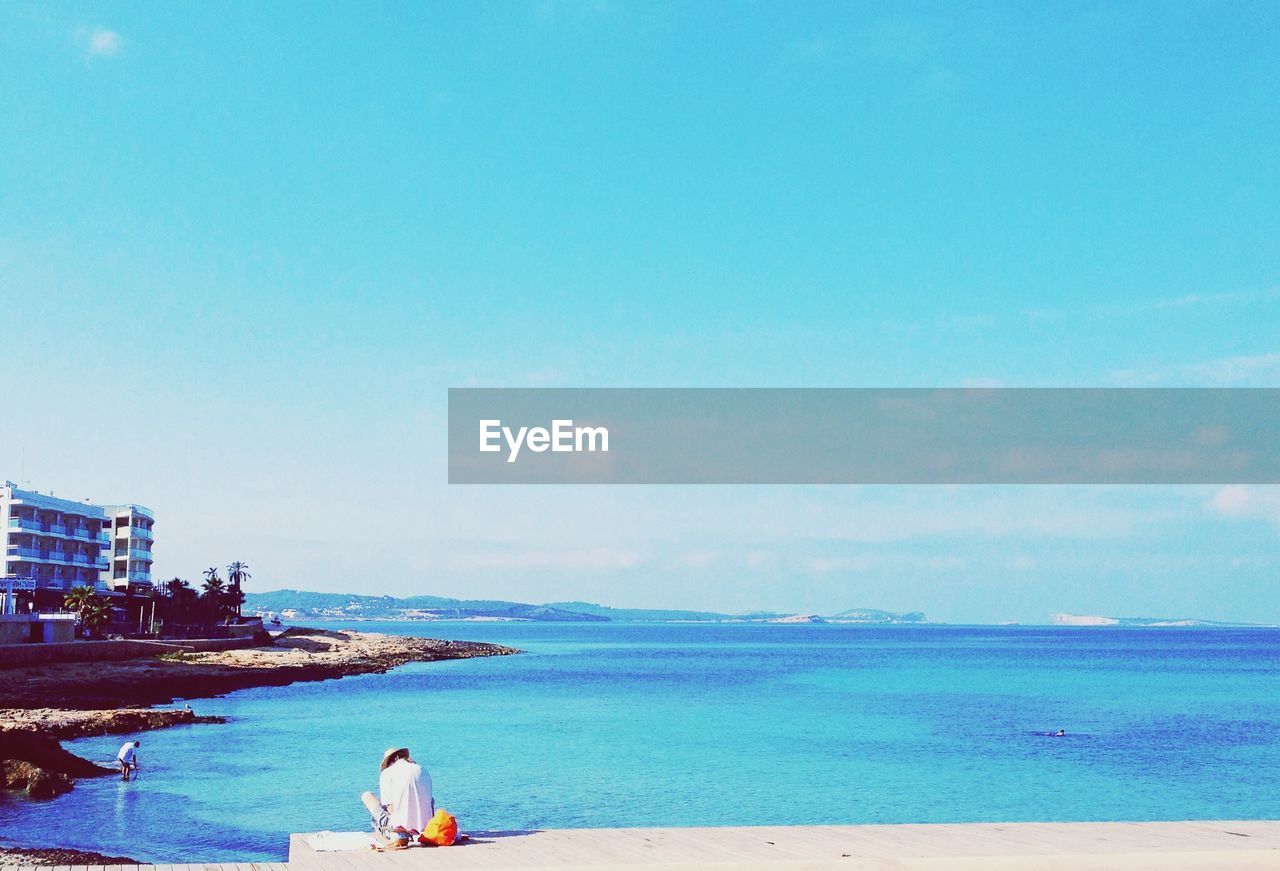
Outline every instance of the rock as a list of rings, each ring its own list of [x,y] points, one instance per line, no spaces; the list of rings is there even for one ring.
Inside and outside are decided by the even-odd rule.
[[[73,781],[64,774],[46,770],[24,760],[0,760],[0,784],[9,789],[24,789],[34,799],[48,799],[69,791],[73,788]]]
[[[103,776],[113,773],[111,769],[98,765],[64,750],[56,738],[34,728],[0,730],[0,752],[6,761],[28,763],[32,766],[53,773],[77,777]]]

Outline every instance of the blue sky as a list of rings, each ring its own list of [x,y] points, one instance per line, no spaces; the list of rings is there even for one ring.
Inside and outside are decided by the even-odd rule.
[[[1041,620],[1054,611],[1280,620],[1280,495],[1262,488],[452,488],[445,486],[444,393],[448,386],[695,386],[1170,385],[1280,386],[1280,15],[1273,4],[717,4],[613,3],[153,5],[6,3],[0,12],[0,295],[11,413],[0,434],[0,476],[19,477],[64,496],[140,500],[159,512],[156,572],[166,577],[242,558],[261,586],[603,601],[622,605],[833,611],[854,606],[920,608],[944,620]]]

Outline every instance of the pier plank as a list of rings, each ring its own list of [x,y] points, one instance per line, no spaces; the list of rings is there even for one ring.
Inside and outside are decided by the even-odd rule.
[[[64,867],[40,871],[461,871],[499,868],[550,871],[557,869],[628,871],[648,866],[674,871],[767,869],[865,871],[968,871],[973,868],[995,871],[1063,871],[1121,869],[1280,869],[1280,824],[1279,820],[1130,823],[1007,823],[840,826],[543,830],[528,832],[473,832],[471,841],[448,848],[413,847],[407,850],[376,853],[365,849],[315,853],[298,834],[290,839],[290,863],[229,863],[200,865],[112,866],[100,868]],[[30,871],[30,867],[7,863],[0,871]]]

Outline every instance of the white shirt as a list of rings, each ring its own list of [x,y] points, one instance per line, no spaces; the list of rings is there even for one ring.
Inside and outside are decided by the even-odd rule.
[[[135,760],[137,749],[133,742],[126,742],[120,749],[117,755],[117,759],[121,762],[128,764],[132,764]]]
[[[389,807],[389,821],[392,827],[398,826],[420,833],[434,814],[434,803],[430,776],[421,766],[401,758],[380,773],[380,802]]]

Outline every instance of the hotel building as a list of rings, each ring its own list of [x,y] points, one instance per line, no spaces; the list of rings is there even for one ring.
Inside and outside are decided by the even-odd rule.
[[[153,516],[149,510],[137,505],[99,506],[21,489],[7,481],[0,490],[0,612],[8,615],[60,611],[64,595],[75,586],[91,586],[113,606],[113,621],[128,625],[141,613],[142,601],[127,610],[137,596],[149,598],[152,588],[150,572]]]
[[[148,595],[152,588],[151,568],[154,516],[150,510],[140,505],[129,504],[103,506],[108,521],[107,526],[111,540],[109,567],[102,571],[101,579],[114,591]]]

